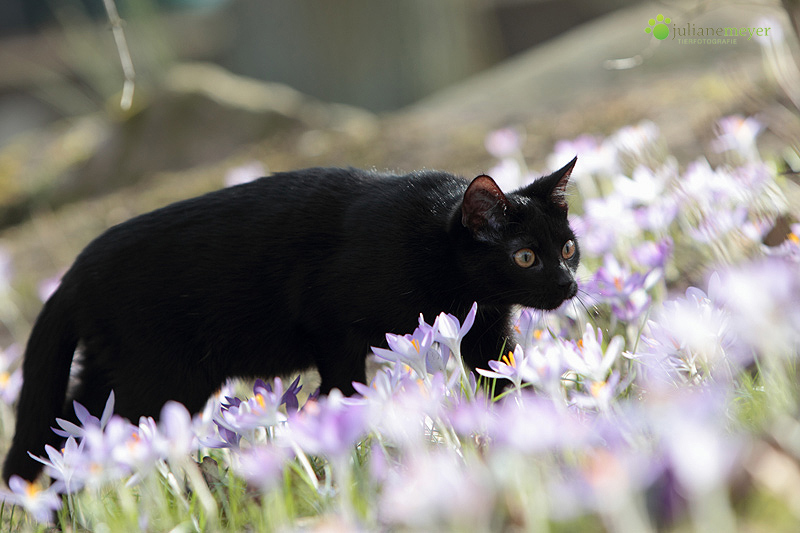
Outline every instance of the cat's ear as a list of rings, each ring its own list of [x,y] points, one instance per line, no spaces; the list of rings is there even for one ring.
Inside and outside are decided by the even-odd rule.
[[[492,178],[486,175],[480,175],[473,180],[464,194],[462,205],[462,224],[469,229],[477,238],[497,229],[502,225],[505,214],[509,204],[507,198]]]
[[[564,212],[568,211],[568,205],[566,195],[566,188],[572,171],[577,161],[577,156],[563,167],[550,175],[540,179],[546,187],[548,201]]]

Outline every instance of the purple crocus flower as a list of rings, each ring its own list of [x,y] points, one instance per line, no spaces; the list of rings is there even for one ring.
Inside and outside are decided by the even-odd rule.
[[[606,254],[603,266],[598,269],[587,286],[586,291],[589,295],[596,298],[599,303],[608,303],[616,317],[624,322],[633,322],[641,316],[650,304],[650,297],[647,291],[657,283],[663,272],[659,269],[651,269],[648,273],[633,272],[626,266],[622,265],[612,254]]]
[[[736,344],[734,331],[731,327],[729,313],[722,309],[718,301],[721,292],[719,276],[713,275],[708,282],[708,295],[697,287],[687,288],[684,298],[677,298],[664,302],[654,313],[640,342],[637,355],[630,355],[642,363],[641,371],[649,387],[657,386],[661,383],[673,384],[677,382],[699,384],[713,376],[726,379],[733,374],[729,366],[733,361],[731,351]]]
[[[637,166],[630,177],[619,174],[613,179],[614,192],[628,205],[636,205],[645,206],[654,204],[664,196],[667,186],[672,180],[676,179],[677,166],[674,162],[661,167],[656,171],[644,165]]]
[[[560,163],[571,158],[580,153],[581,163],[574,171],[572,175],[580,187],[583,182],[587,181],[583,177],[595,175],[615,175],[618,171],[617,151],[611,142],[605,141],[600,137],[584,134],[572,140],[562,140],[557,142],[554,147],[553,152],[548,158],[547,162],[549,168],[558,168]]]
[[[590,434],[589,429],[583,420],[572,411],[568,411],[563,403],[559,404],[543,396],[523,391],[522,395],[513,399],[508,398],[501,402],[496,411],[499,423],[491,425],[490,439],[500,450],[507,449],[526,454],[544,454],[571,449],[578,449],[585,445]]]
[[[61,451],[60,451],[49,445],[44,446],[48,458],[37,457],[30,453],[32,458],[45,465],[45,473],[58,483],[57,491],[62,491],[68,493],[74,493],[81,489],[83,485],[82,480],[82,474],[78,474],[85,465],[85,461],[82,455],[82,445],[79,445],[75,438],[70,436],[65,443]]]
[[[167,460],[182,461],[197,449],[198,443],[194,430],[192,417],[187,408],[181,403],[170,401],[163,406],[160,414],[158,426],[159,433],[163,436],[168,447],[166,455]]]
[[[617,194],[612,194],[602,198],[589,198],[584,203],[584,215],[570,216],[570,222],[575,224],[574,228],[579,237],[582,249],[592,256],[600,256],[608,253],[614,249],[619,243],[635,239],[641,234],[641,229],[635,216],[635,211],[624,198]]]
[[[577,374],[598,383],[605,382],[614,364],[621,353],[624,346],[624,339],[620,336],[616,336],[611,339],[605,349],[603,349],[603,336],[602,331],[599,327],[595,330],[588,322],[584,334],[581,340],[577,342],[564,342],[563,357],[568,368]]]
[[[376,356],[382,359],[408,366],[422,379],[427,379],[428,369],[428,353],[433,345],[435,332],[432,326],[427,325],[420,316],[420,325],[411,335],[399,335],[387,333],[386,337],[389,349],[374,347],[372,349]]]
[[[671,256],[673,249],[673,242],[670,237],[666,237],[658,242],[650,241],[645,241],[633,248],[630,252],[631,258],[639,265],[647,269],[659,269],[663,270]]]
[[[525,136],[522,130],[515,128],[508,127],[490,132],[486,137],[485,142],[485,147],[489,154],[496,158],[501,159],[517,154],[521,149]]]
[[[112,416],[104,428],[97,426],[87,426],[82,442],[83,448],[84,468],[78,471],[82,478],[82,482],[85,486],[97,489],[128,476],[131,472],[130,464],[118,461],[118,449],[127,445],[133,434],[137,433],[138,428],[123,418],[116,416]]]
[[[748,348],[765,355],[784,356],[796,354],[800,345],[800,264],[777,257],[767,257],[720,271],[720,284],[724,288],[720,296],[722,307],[730,313],[733,329],[737,332],[744,345],[738,348]]]
[[[378,516],[385,529],[392,530],[396,529],[418,531],[490,531],[495,489],[494,484],[485,464],[480,461],[439,451],[411,455],[402,469],[395,469],[386,474],[386,480],[379,495]]]
[[[341,458],[352,451],[354,446],[366,433],[367,411],[362,403],[346,402],[338,390],[334,390],[328,396],[312,402],[307,402],[301,411],[292,415],[288,420],[289,438],[309,454]]]
[[[20,367],[13,371],[10,370],[20,356],[22,352],[17,345],[12,345],[5,350],[0,350],[0,400],[7,405],[11,405],[17,400],[22,384],[22,372]]]
[[[713,243],[733,231],[738,230],[745,224],[748,216],[748,211],[746,207],[742,206],[727,208],[720,206],[719,208],[705,212],[700,217],[686,233],[700,243]]]
[[[459,324],[458,318],[450,314],[441,313],[434,322],[435,340],[447,346],[454,352],[459,353],[461,340],[472,327],[477,311],[477,303],[473,303],[471,308],[464,320],[463,324]]]
[[[58,418],[55,420],[61,429],[53,428],[53,431],[60,436],[65,438],[70,436],[79,437],[79,438],[84,436],[88,428],[99,428],[101,431],[106,425],[112,416],[114,408],[115,398],[113,390],[111,390],[100,419],[94,416],[82,405],[76,401],[72,401],[80,426],[66,420]]]
[[[357,392],[368,402],[382,402],[389,401],[398,393],[408,386],[415,384],[415,380],[411,376],[410,372],[401,365],[394,364],[385,366],[377,371],[370,385],[369,386],[355,381],[353,385]]]
[[[745,118],[739,115],[735,115],[721,118],[717,123],[716,128],[717,138],[712,141],[712,148],[718,152],[722,152],[731,151],[744,156],[749,160],[756,161],[760,159],[756,144],[756,140],[759,134],[763,130],[763,125],[756,119],[752,117]]]
[[[625,126],[621,128],[610,137],[607,141],[619,151],[625,155],[639,159],[646,158],[654,148],[662,148],[657,146],[662,139],[660,130],[656,124],[649,120],[644,120],[637,124]]]
[[[667,231],[670,225],[676,218],[679,212],[679,206],[676,199],[673,195],[669,194],[660,197],[655,201],[649,205],[638,207],[633,210],[633,216],[634,220],[641,230],[662,234]]]
[[[249,483],[258,487],[265,493],[283,482],[283,469],[288,458],[285,449],[269,444],[261,444],[247,449],[238,454],[233,465],[234,471]]]
[[[8,486],[12,492],[0,495],[4,500],[20,506],[37,522],[42,523],[48,523],[52,522],[53,512],[59,510],[62,504],[62,498],[57,494],[52,486],[46,489],[42,490],[37,484],[29,482],[17,476],[12,476],[9,480]]]
[[[497,361],[493,360],[488,362],[491,371],[483,369],[476,369],[476,372],[485,377],[497,379],[507,379],[511,381],[517,391],[520,389],[522,381],[522,372],[527,368],[528,362],[524,351],[520,345],[516,345],[515,349],[502,357]]]
[[[257,435],[261,434],[264,428],[274,428],[284,423],[287,417],[279,408],[286,403],[293,405],[297,404],[296,393],[299,389],[297,379],[284,393],[282,381],[276,377],[271,386],[258,379],[254,387],[254,396],[244,401],[237,398],[229,399],[228,403],[221,406],[214,416],[214,422],[220,430],[221,441],[216,444],[222,447],[228,445],[234,447],[238,446],[240,437],[244,438],[249,442],[253,443],[258,440]]]

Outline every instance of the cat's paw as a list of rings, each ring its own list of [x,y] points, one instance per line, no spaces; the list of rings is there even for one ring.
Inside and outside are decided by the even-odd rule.
[[[644,31],[649,34],[652,33],[654,37],[660,40],[663,40],[667,38],[669,34],[669,27],[666,25],[672,22],[670,18],[666,17],[662,14],[658,14],[655,19],[649,19],[648,26]]]

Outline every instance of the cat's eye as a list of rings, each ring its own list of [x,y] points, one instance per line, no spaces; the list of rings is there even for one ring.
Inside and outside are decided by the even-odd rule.
[[[517,265],[523,268],[527,268],[531,266],[535,263],[536,259],[534,252],[531,249],[525,248],[519,250],[514,253],[513,258]]]
[[[569,259],[574,256],[575,252],[575,244],[573,240],[568,240],[564,245],[561,252],[564,259]]]

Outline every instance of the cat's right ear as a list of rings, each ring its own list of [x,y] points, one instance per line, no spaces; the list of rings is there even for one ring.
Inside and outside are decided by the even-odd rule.
[[[462,204],[462,225],[470,230],[473,235],[477,238],[487,237],[501,227],[509,204],[507,198],[492,178],[486,175],[480,175],[473,180],[465,192]]]

